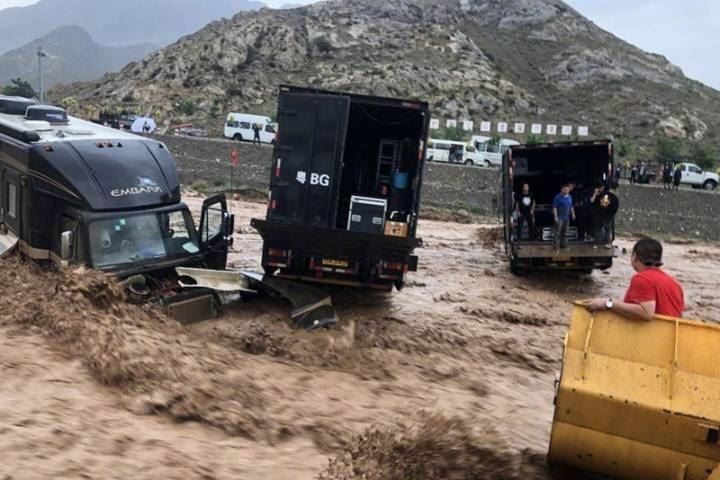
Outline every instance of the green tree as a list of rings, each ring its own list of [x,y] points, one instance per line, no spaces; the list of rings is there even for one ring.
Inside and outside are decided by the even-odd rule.
[[[176,104],[176,109],[183,114],[187,116],[191,116],[195,114],[197,110],[197,107],[195,103],[192,99],[185,99],[180,101],[180,102]]]
[[[683,143],[681,139],[675,137],[661,136],[657,141],[655,151],[657,160],[662,163],[676,161],[682,156],[684,148],[683,147]]]
[[[619,157],[624,159],[629,158],[634,156],[635,148],[634,144],[627,140],[622,139],[615,142],[616,153]]]
[[[2,88],[2,94],[10,96],[18,96],[28,98],[32,98],[36,96],[36,94],[30,83],[20,78],[12,79],[10,84]]]
[[[527,135],[525,143],[528,145],[535,145],[545,143],[547,142],[547,138],[542,134],[532,134],[532,133]]]
[[[64,108],[70,113],[74,111],[78,106],[79,104],[77,100],[73,96],[69,97],[63,98],[61,102]]]
[[[689,156],[691,160],[704,170],[711,170],[720,163],[717,149],[711,146],[698,143],[692,143],[689,147]]]

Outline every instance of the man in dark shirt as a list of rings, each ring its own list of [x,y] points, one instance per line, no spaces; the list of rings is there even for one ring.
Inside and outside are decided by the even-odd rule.
[[[517,239],[522,240],[522,232],[524,224],[527,223],[528,227],[528,236],[530,240],[534,240],[536,238],[534,217],[535,203],[534,195],[530,191],[529,183],[522,186],[522,193],[516,197],[515,210],[517,213]]]
[[[261,128],[260,124],[256,123],[253,126],[254,136],[253,140],[253,144],[257,143],[260,144],[261,142],[260,134]]]
[[[553,203],[553,213],[556,227],[554,241],[554,247],[555,251],[566,248],[567,244],[567,232],[570,221],[576,219],[573,200],[570,194],[570,185],[566,184],[562,186],[560,193],[555,196]]]
[[[612,248],[611,244],[614,220],[616,214],[619,208],[619,198],[606,186],[596,188],[591,200],[593,210],[594,228],[594,232],[593,237],[596,249],[599,245],[603,245],[607,248]]]
[[[680,182],[681,184],[682,174],[681,165],[677,165],[673,173],[673,190],[679,190]]]
[[[631,259],[632,268],[637,272],[633,277],[630,285],[622,302],[604,298],[600,298],[586,301],[585,305],[590,311],[611,310],[621,315],[643,320],[652,320],[656,314],[674,317],[681,317],[685,306],[683,289],[677,281],[661,269],[663,249],[661,243],[648,237],[637,242],[633,248]]]

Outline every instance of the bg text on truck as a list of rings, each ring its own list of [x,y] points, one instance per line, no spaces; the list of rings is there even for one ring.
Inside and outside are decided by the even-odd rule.
[[[589,273],[594,269],[606,270],[612,266],[615,249],[595,248],[592,243],[578,237],[578,229],[576,223],[571,224],[567,236],[567,248],[555,253],[553,246],[554,231],[553,200],[563,184],[572,183],[579,188],[593,188],[599,184],[608,185],[612,177],[614,159],[612,143],[608,140],[595,141],[555,143],[513,146],[505,153],[501,170],[501,202],[506,252],[512,272],[536,270],[574,270]],[[528,235],[526,230],[518,239],[514,222],[514,198],[519,195],[524,183],[528,183],[536,201],[535,216],[537,236]]]
[[[181,198],[175,162],[165,145],[159,142],[70,117],[61,108],[38,104],[33,100],[17,97],[0,97],[0,255],[17,247],[22,254],[41,263],[62,265],[81,264],[116,275],[127,283],[130,292],[139,299],[158,300],[167,306],[175,317],[210,317],[217,307],[215,294],[207,289],[182,290],[175,272],[176,267],[225,268],[228,248],[232,241],[233,217],[228,214],[224,194],[209,198],[203,204],[199,228],[195,227],[190,211]]]
[[[416,234],[430,114],[426,102],[349,94],[286,86],[281,86],[279,96],[278,121],[282,125],[274,150],[266,220],[253,219],[252,224],[264,238],[262,264],[266,273],[306,281],[375,288],[389,290],[402,287],[406,272],[417,270],[417,258],[412,251],[422,243]]]

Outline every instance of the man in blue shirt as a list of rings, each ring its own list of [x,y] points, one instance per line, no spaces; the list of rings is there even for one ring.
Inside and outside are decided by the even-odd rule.
[[[563,249],[567,247],[567,231],[571,219],[575,221],[576,217],[573,202],[570,192],[570,186],[566,184],[562,186],[560,193],[555,196],[553,203],[553,211],[556,229],[555,231],[554,244],[555,252],[561,248]]]

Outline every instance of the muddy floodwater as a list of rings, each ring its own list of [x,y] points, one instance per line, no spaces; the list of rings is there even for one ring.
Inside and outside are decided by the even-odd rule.
[[[227,308],[219,319],[182,327],[155,310],[126,304],[118,287],[98,274],[81,270],[46,273],[15,258],[5,259],[5,284],[0,299],[0,478],[264,479],[547,478],[544,465],[553,412],[553,381],[560,368],[561,348],[573,300],[602,295],[621,297],[632,273],[627,255],[620,258],[610,272],[590,275],[541,274],[515,278],[508,269],[496,227],[437,221],[420,221],[419,234],[423,239],[419,272],[409,275],[405,290],[393,294],[334,288],[333,298],[340,321],[335,329],[311,333],[296,330],[288,323],[288,305],[265,297]],[[689,317],[720,321],[716,273],[720,267],[720,247],[697,243],[666,244],[666,268],[685,285]],[[249,226],[250,218],[264,216],[264,204],[233,200],[237,231],[230,261],[232,269],[259,269],[261,239]],[[192,196],[187,202],[197,210],[202,199]],[[634,240],[628,238],[617,242],[629,250]]]

